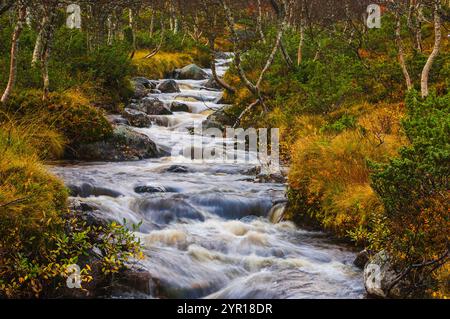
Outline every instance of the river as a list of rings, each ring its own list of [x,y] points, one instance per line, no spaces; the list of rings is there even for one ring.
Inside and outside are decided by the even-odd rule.
[[[258,183],[249,180],[249,170],[255,165],[249,164],[225,164],[221,162],[193,163],[186,159],[182,165],[183,170],[166,169],[183,161],[181,155],[132,162],[108,163],[80,163],[55,166],[51,169],[68,184],[79,185],[86,183],[111,189],[123,195],[118,197],[99,196],[79,199],[84,202],[98,204],[106,219],[136,223],[142,222],[141,229],[135,234],[142,240],[145,257],[140,263],[159,283],[160,291],[164,297],[175,298],[362,298],[364,294],[362,274],[352,263],[355,257],[355,253],[331,240],[326,234],[299,229],[292,222],[271,223],[274,212],[273,205],[285,199],[286,186],[282,184]],[[187,104],[192,112],[177,112],[166,117],[164,123],[154,124],[148,128],[132,128],[147,135],[160,147],[168,151],[174,148],[190,144],[192,136],[185,129],[205,119],[211,110],[222,107],[217,103],[223,92],[204,90],[204,80],[177,80],[182,92],[175,94],[155,94],[151,95],[167,103],[177,100]],[[218,75],[224,74],[230,61],[226,59],[217,59]],[[158,192],[138,193],[134,190],[139,186],[150,187]],[[122,296],[156,298],[159,296]]]

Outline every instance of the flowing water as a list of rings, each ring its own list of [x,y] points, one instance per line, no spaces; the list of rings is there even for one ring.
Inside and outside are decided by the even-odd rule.
[[[124,218],[131,223],[143,222],[138,234],[144,246],[145,260],[139,262],[159,282],[159,295],[146,297],[193,298],[361,298],[364,294],[361,272],[352,265],[354,253],[332,241],[323,233],[305,231],[288,222],[273,223],[281,218],[283,205],[277,204],[285,199],[285,184],[254,183],[248,173],[255,164],[227,164],[215,162],[196,164],[186,160],[181,171],[166,169],[183,159],[181,155],[132,162],[112,163],[80,163],[56,166],[52,168],[67,184],[78,185],[86,183],[116,191],[123,195],[116,197],[101,196],[79,199],[84,202],[93,203],[100,207],[104,218],[121,222]],[[184,101],[192,111],[188,113],[180,112],[170,116],[162,116],[149,128],[132,128],[147,135],[161,148],[169,151],[175,147],[181,149],[190,145],[192,136],[185,130],[195,121],[205,120],[210,110],[222,107],[217,102],[223,93],[204,89],[205,81],[177,80],[182,89],[182,93],[152,95],[165,102]],[[217,60],[219,75],[223,75],[230,60]],[[134,189],[139,186],[152,187],[154,193],[138,194]]]

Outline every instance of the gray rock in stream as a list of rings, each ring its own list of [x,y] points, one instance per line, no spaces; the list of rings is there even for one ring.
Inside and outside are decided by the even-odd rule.
[[[174,173],[189,173],[190,171],[188,167],[180,165],[173,165],[164,170],[165,172]]]
[[[88,183],[85,183],[79,186],[77,185],[67,185],[70,191],[70,195],[74,197],[78,197],[85,198],[92,196],[106,196],[116,198],[121,196],[123,195],[119,192],[115,191],[114,190],[102,187],[98,187]]]
[[[180,93],[181,91],[176,81],[172,80],[164,80],[155,88],[163,93]]]
[[[286,183],[286,178],[283,174],[279,173],[265,174],[267,173],[262,173],[258,174],[255,180],[256,183],[271,183],[282,184]]]
[[[183,103],[176,101],[172,102],[170,109],[172,112],[190,112],[190,110],[189,106]]]
[[[158,295],[158,283],[145,268],[138,265],[135,265],[131,268],[121,272],[117,275],[111,286],[106,291],[108,295],[123,297],[125,293],[125,295],[129,295],[134,297],[139,296],[143,297],[154,296]]]
[[[147,79],[143,77],[135,77],[130,80],[131,86],[134,92],[134,97],[138,99],[142,98],[148,95],[151,91],[151,90],[156,89],[156,83]]]
[[[149,116],[145,113],[136,109],[126,108],[123,112],[122,114],[124,118],[128,121],[131,126],[143,128],[150,127],[151,125],[151,120]]]
[[[132,109],[138,111],[143,112],[149,115],[172,115],[173,113],[167,108],[163,102],[158,99],[154,97],[146,97],[135,103],[131,103],[127,108]]]
[[[194,64],[189,64],[191,65],[186,66],[181,69],[175,71],[178,75],[178,79],[182,79],[189,80],[189,79],[196,80],[205,80],[210,78],[210,76],[203,69],[198,66]]]
[[[361,269],[364,269],[365,265],[369,262],[370,258],[370,254],[368,250],[365,249],[358,253],[354,261],[353,262],[354,265]]]
[[[144,194],[163,193],[171,193],[176,191],[174,188],[161,186],[147,185],[139,185],[141,186],[136,186],[134,189],[135,192],[139,194]]]
[[[226,106],[221,109],[216,111],[212,114],[208,116],[206,120],[202,123],[203,127],[203,129],[214,128],[218,128],[222,130],[226,127],[228,126],[229,127],[233,126],[236,120],[231,110],[234,106]]]
[[[164,152],[160,151],[154,142],[147,136],[136,132],[126,126],[116,126],[114,130],[113,136],[104,141],[88,144],[79,145],[74,149],[72,150],[71,159],[90,161],[122,161],[139,160],[149,158],[154,158],[166,155]]]
[[[212,78],[208,80],[204,85],[205,88],[215,90],[220,90],[223,88],[214,80],[216,79]]]

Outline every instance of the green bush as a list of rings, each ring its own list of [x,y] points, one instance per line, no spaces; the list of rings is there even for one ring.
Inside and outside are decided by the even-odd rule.
[[[374,172],[372,176],[372,187],[379,195],[384,205],[386,217],[384,221],[388,233],[383,239],[386,248],[395,259],[399,267],[410,270],[410,279],[414,282],[418,282],[428,278],[434,267],[439,266],[439,262],[433,263],[425,267],[412,267],[412,265],[420,265],[437,259],[448,251],[448,234],[450,227],[449,205],[450,201],[449,193],[450,134],[450,94],[442,97],[431,96],[424,100],[415,92],[408,95],[407,104],[409,116],[402,124],[412,145],[400,149],[400,157],[391,160],[389,164],[373,164]]]
[[[336,121],[330,124],[330,123],[327,124],[321,127],[320,131],[321,133],[326,132],[330,132],[339,133],[349,128],[355,128],[356,126],[357,120],[354,116],[345,114],[343,116]]]

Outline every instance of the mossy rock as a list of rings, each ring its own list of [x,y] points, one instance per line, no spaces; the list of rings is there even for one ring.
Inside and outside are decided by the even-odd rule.
[[[71,150],[68,156],[71,159],[90,161],[127,161],[140,160],[150,158],[154,158],[165,155],[150,138],[143,134],[138,133],[125,126],[117,126],[114,131],[111,137],[103,141],[86,144],[81,144]]]

